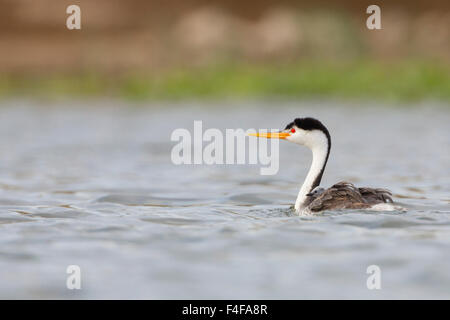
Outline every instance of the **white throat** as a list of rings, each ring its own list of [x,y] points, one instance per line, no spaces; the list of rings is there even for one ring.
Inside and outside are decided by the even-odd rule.
[[[304,142],[304,145],[311,149],[312,153],[312,163],[308,173],[304,182],[300,189],[295,205],[295,209],[298,213],[305,207],[305,202],[307,199],[307,194],[320,184],[321,176],[325,167],[327,160],[329,149],[332,146],[329,146],[329,142],[326,136],[323,132],[318,130],[313,130],[315,131],[308,132]]]

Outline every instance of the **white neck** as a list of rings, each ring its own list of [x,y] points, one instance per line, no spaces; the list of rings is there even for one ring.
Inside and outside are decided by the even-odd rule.
[[[307,195],[314,188],[320,185],[321,175],[324,168],[326,164],[328,155],[329,147],[329,143],[327,137],[321,131],[315,131],[311,132],[308,140],[304,145],[311,149],[312,153],[312,163],[308,173],[300,190],[295,204],[295,209],[297,212],[301,211],[304,206]]]

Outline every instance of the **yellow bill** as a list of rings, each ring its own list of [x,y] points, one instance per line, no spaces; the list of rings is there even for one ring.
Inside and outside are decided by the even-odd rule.
[[[254,136],[258,137],[271,138],[281,139],[285,139],[290,136],[290,133],[286,132],[268,132],[266,133],[248,133],[249,136]]]

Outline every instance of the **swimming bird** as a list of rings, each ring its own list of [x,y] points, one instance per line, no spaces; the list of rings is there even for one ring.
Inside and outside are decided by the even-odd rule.
[[[352,183],[343,181],[335,184],[327,189],[320,187],[320,183],[329,157],[331,146],[331,138],[328,129],[317,119],[307,117],[305,118],[297,118],[286,126],[285,129],[279,132],[261,133],[249,133],[249,135],[258,137],[284,139],[284,140],[308,147],[312,152],[312,162],[308,173],[299,191],[295,205],[296,212],[300,214],[312,214],[327,210],[340,209],[366,209],[379,207],[384,208],[381,204],[388,203],[393,203],[390,190],[379,188],[355,187]]]

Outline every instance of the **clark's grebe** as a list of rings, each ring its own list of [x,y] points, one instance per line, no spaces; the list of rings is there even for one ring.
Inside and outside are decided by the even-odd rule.
[[[329,132],[325,126],[318,120],[313,118],[298,118],[288,124],[284,130],[279,132],[250,134],[250,135],[259,137],[283,139],[301,145],[303,145],[311,149],[313,157],[311,167],[299,192],[295,205],[295,210],[300,214],[311,214],[326,210],[339,209],[352,209],[385,208],[386,206],[379,205],[385,203],[392,203],[391,193],[389,190],[378,188],[357,188],[352,183],[346,182],[340,182],[327,189],[319,187],[326,164],[329,156],[331,145],[331,140]]]

